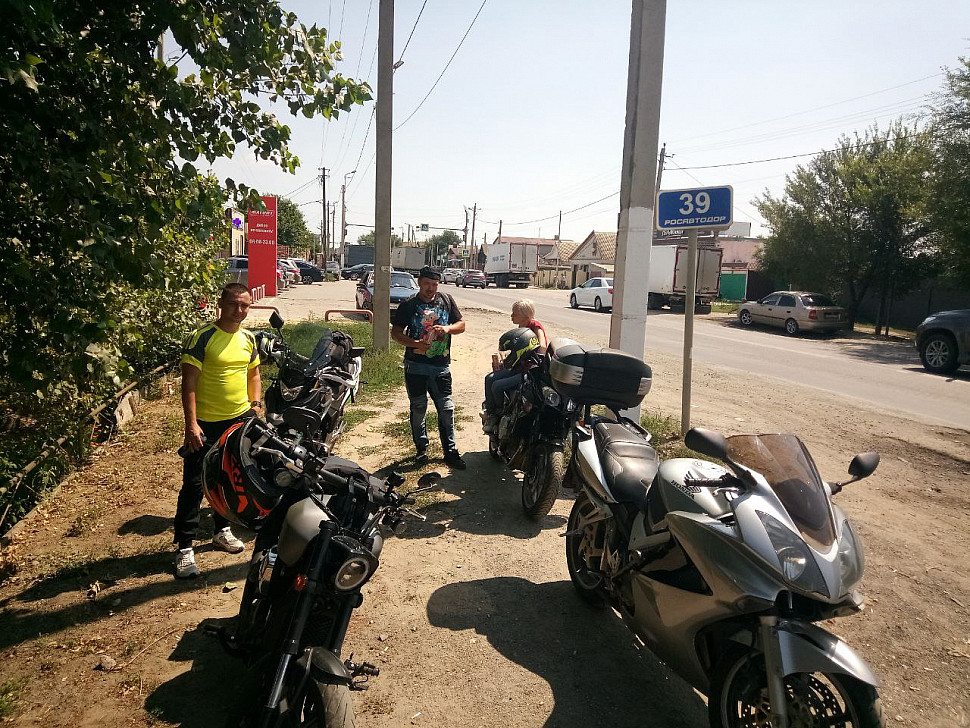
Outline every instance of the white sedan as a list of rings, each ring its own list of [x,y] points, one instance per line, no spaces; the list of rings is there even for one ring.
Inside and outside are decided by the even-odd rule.
[[[591,278],[582,285],[570,291],[569,303],[572,308],[577,308],[581,306],[590,306],[597,311],[612,310],[613,278]]]

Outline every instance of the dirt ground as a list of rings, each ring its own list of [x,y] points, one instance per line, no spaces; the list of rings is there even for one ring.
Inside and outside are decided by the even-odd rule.
[[[457,436],[470,468],[449,473],[441,461],[430,465],[444,474],[440,497],[402,538],[388,539],[379,571],[367,587],[347,640],[347,651],[382,668],[369,690],[354,695],[361,725],[376,726],[706,726],[704,700],[636,643],[614,613],[587,610],[571,592],[560,536],[572,501],[562,498],[542,524],[532,524],[521,515],[518,479],[491,460],[476,418],[465,419]],[[101,449],[90,466],[73,476],[18,529],[0,564],[17,562],[21,569],[0,586],[0,681],[18,679],[21,690],[12,724],[64,726],[219,726],[224,709],[236,699],[241,666],[199,628],[204,620],[235,614],[246,558],[199,548],[203,578],[186,582],[172,578],[171,522],[180,478],[180,410],[173,392],[143,406],[131,429]],[[868,600],[864,613],[822,625],[841,636],[868,661],[879,678],[887,722],[908,726],[970,726],[970,530],[970,433],[903,419],[820,393],[695,366],[693,423],[731,432],[793,431],[802,436],[826,478],[839,479],[854,453],[877,449],[884,457],[875,475],[837,496],[866,543],[867,569],[862,588]],[[508,328],[507,313],[467,310],[468,332],[455,339],[453,367],[457,401],[465,414],[475,416],[482,398],[481,383],[499,334]],[[380,425],[398,419],[407,407],[403,392],[375,418],[364,422],[340,441],[338,452],[375,470],[398,467],[412,475],[407,442],[387,440]],[[651,357],[656,383],[644,407],[674,415],[679,412],[679,361],[661,354]],[[582,331],[556,331],[579,339]]]

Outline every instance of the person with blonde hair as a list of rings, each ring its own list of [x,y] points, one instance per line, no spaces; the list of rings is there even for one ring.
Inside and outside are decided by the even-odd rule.
[[[510,369],[503,368],[502,364],[493,362],[493,371],[485,376],[485,399],[482,412],[483,428],[486,433],[494,433],[503,404],[505,394],[522,383],[524,371],[533,366],[536,361],[535,357],[529,357]],[[530,299],[519,299],[512,304],[511,321],[516,327],[532,330],[538,342],[536,354],[543,355],[548,345],[548,338],[543,326],[535,317],[535,306]]]

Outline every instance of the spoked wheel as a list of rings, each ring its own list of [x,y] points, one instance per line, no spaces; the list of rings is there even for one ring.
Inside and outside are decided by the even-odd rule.
[[[564,456],[562,452],[549,446],[539,446],[534,448],[526,466],[522,488],[522,506],[526,516],[532,520],[538,520],[547,515],[554,505],[560,489],[564,472]]]
[[[304,274],[301,278],[301,282],[305,285],[310,285],[313,283],[313,279],[311,275],[309,274]]]
[[[600,607],[605,606],[607,600],[604,591],[604,578],[596,567],[605,549],[606,533],[606,524],[585,492],[580,489],[569,516],[565,541],[567,568],[573,585],[580,597],[592,606]]]
[[[797,322],[793,319],[789,319],[785,322],[784,326],[786,333],[793,336],[798,334],[799,330],[799,326]]]
[[[750,312],[746,309],[742,309],[739,314],[739,319],[740,323],[744,326],[751,326],[753,323],[753,318]]]
[[[881,706],[876,690],[867,684],[844,674],[810,673],[796,673],[784,678],[788,694],[788,722],[794,728],[885,728]],[[763,656],[746,648],[728,651],[715,672],[708,704],[711,728],[771,728],[770,705]]]

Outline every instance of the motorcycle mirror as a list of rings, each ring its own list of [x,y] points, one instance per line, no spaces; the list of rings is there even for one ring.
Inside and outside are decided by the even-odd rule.
[[[848,473],[858,480],[870,476],[876,469],[880,461],[880,456],[878,452],[868,452],[855,455],[849,466]]]
[[[687,432],[684,438],[685,446],[702,454],[722,460],[726,460],[727,450],[727,444],[726,439],[721,433],[704,428],[694,427]]]
[[[442,478],[441,474],[435,471],[432,471],[421,476],[418,481],[418,487],[434,487],[440,482]]]
[[[307,408],[297,407],[290,407],[284,411],[282,417],[285,424],[292,429],[301,432],[310,437],[318,430],[322,424],[322,416],[318,413]]]
[[[270,325],[277,330],[281,330],[285,322],[278,312],[274,311],[270,317]]]

